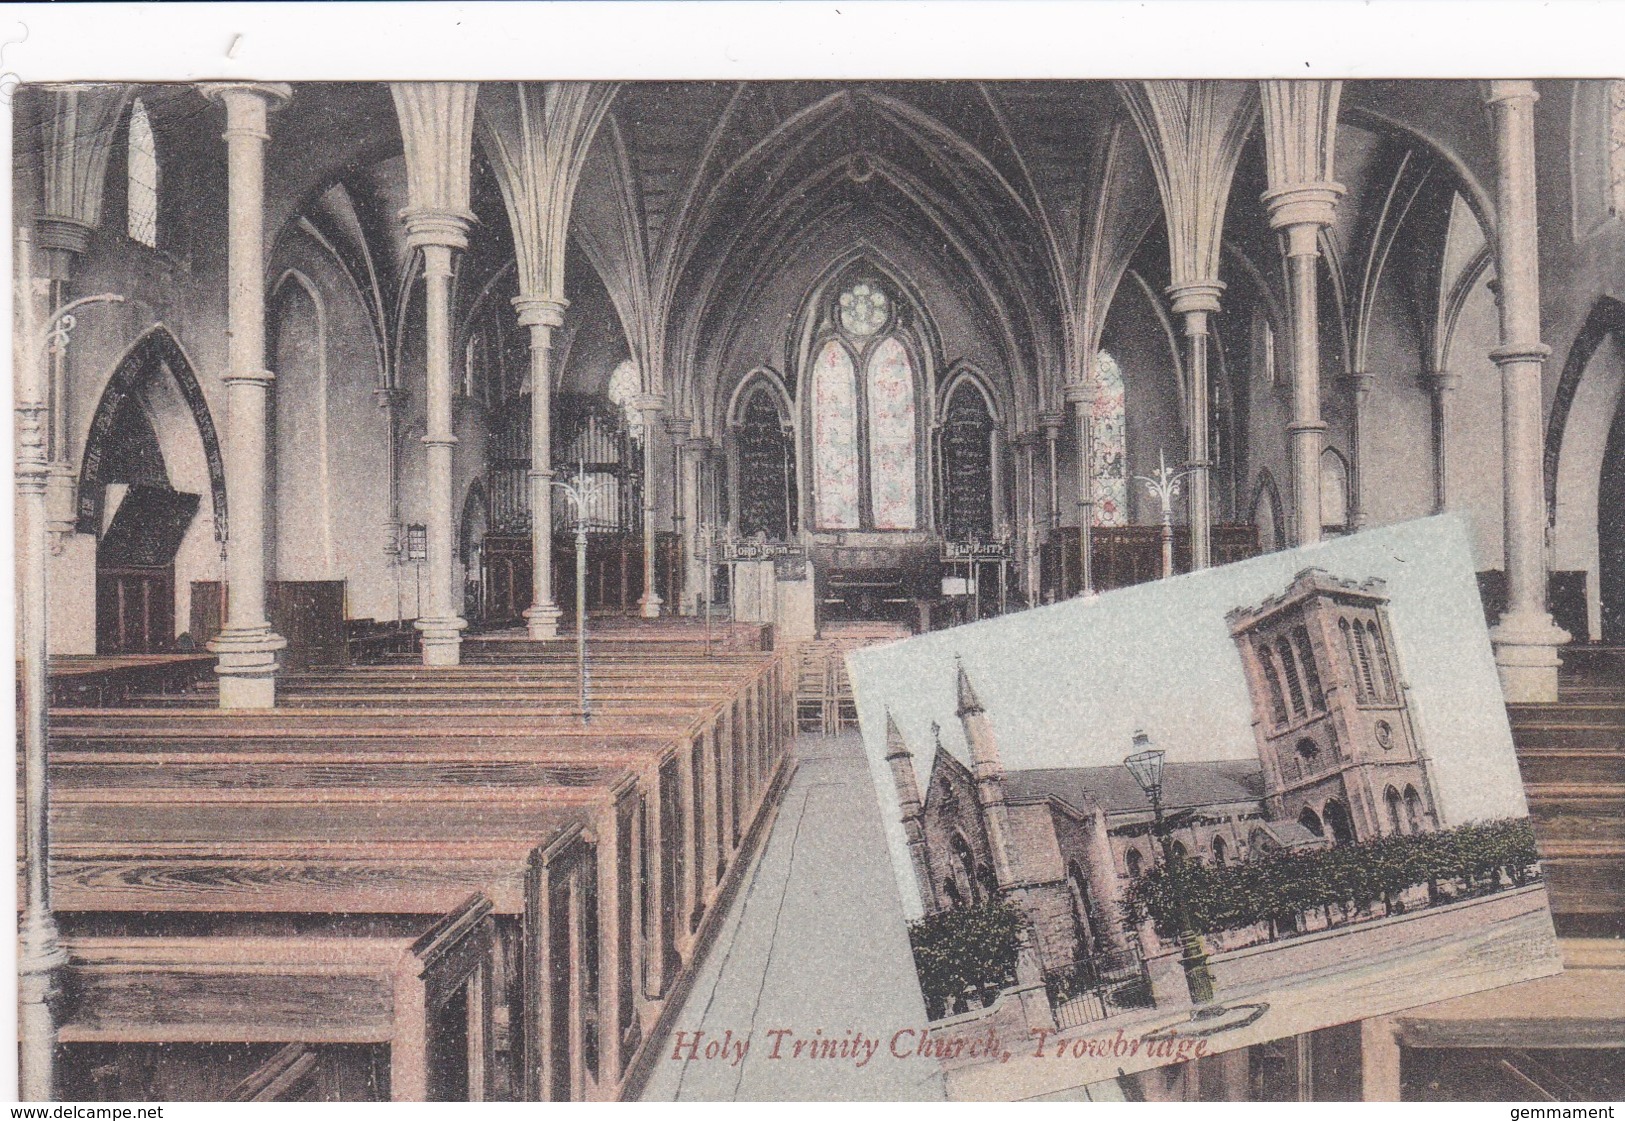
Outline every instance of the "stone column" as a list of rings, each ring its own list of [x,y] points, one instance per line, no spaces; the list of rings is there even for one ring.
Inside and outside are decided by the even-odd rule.
[[[665,406],[664,398],[657,395],[645,395],[637,399],[636,404],[644,419],[643,476],[643,521],[644,589],[640,604],[640,616],[651,619],[660,617],[663,601],[655,587],[656,567],[656,489],[654,444],[661,413]]]
[[[452,471],[454,445],[450,343],[451,333],[449,297],[454,253],[466,248],[469,219],[463,214],[438,209],[416,208],[404,213],[408,245],[422,251],[424,263],[426,340],[426,432],[422,440],[426,448],[427,612],[418,619],[424,666],[459,665],[461,633],[467,624],[458,614],[453,578],[454,499]]]
[[[268,113],[292,97],[288,85],[261,83],[205,83],[200,92],[225,106],[228,173],[228,279],[225,462],[229,518],[223,628],[208,646],[217,656],[220,708],[233,709],[271,708],[275,703],[276,653],[287,643],[272,631],[266,615],[265,544],[268,397],[273,374],[265,368],[264,222],[264,154]]]
[[[71,414],[68,406],[71,398],[66,348],[53,348],[49,355],[50,367],[46,398],[49,422],[46,435],[49,464],[46,498],[46,514],[52,552],[60,551],[65,536],[75,531],[74,491],[77,473],[71,446]],[[49,311],[54,314],[70,299],[70,283],[75,265],[88,248],[92,227],[79,220],[65,217],[42,217],[34,223],[50,287]]]
[[[1338,183],[1324,182],[1276,187],[1264,193],[1272,227],[1281,233],[1287,258],[1293,340],[1293,410],[1290,428],[1293,463],[1293,543],[1300,546],[1321,539],[1320,496],[1320,459],[1326,425],[1321,418],[1318,315],[1318,238],[1321,230],[1335,221],[1335,206],[1344,189]]]
[[[374,396],[377,406],[383,410],[388,441],[388,471],[386,504],[387,518],[381,527],[382,551],[391,566],[399,566],[403,546],[400,513],[400,451],[399,446],[401,411],[407,400],[406,391],[398,386],[389,386],[375,390]]]
[[[25,870],[23,914],[18,943],[19,1059],[19,1098],[24,1101],[54,1100],[56,1023],[51,1004],[56,998],[58,970],[68,963],[49,902],[47,743],[47,562],[46,493],[49,474],[47,392],[40,364],[48,357],[39,351],[31,268],[32,246],[24,227],[18,236],[18,339],[14,339],[17,420],[15,474],[18,542],[19,674],[25,822],[22,841]]]
[[[687,497],[688,527],[687,559],[688,573],[687,587],[691,596],[692,608],[696,615],[703,610],[704,599],[708,594],[705,546],[700,534],[702,525],[716,530],[715,519],[709,512],[709,503],[705,491],[707,482],[705,464],[713,444],[710,438],[691,436],[684,440],[681,448],[684,477],[684,492]]]
[[[1168,289],[1174,313],[1183,316],[1187,345],[1187,464],[1184,482],[1191,547],[1191,571],[1211,566],[1211,543],[1212,521],[1210,496],[1209,407],[1207,362],[1208,316],[1219,312],[1223,283],[1213,280],[1172,286]]]
[[[1094,514],[1094,493],[1092,427],[1092,408],[1094,396],[1094,386],[1092,377],[1085,381],[1070,383],[1065,387],[1065,400],[1073,406],[1078,432],[1078,507],[1079,515],[1080,595],[1094,595],[1092,565],[1092,533]]]
[[[1454,407],[1454,391],[1460,380],[1459,375],[1446,370],[1438,370],[1424,378],[1424,384],[1431,394],[1432,410],[1434,513],[1444,513],[1449,507],[1449,468],[1450,434],[1452,427]]]
[[[513,300],[520,324],[530,331],[531,375],[531,424],[529,486],[533,571],[532,603],[524,613],[529,638],[541,640],[556,638],[561,611],[554,600],[552,589],[552,497],[554,474],[551,461],[551,339],[553,330],[561,325],[567,300],[520,296]]]
[[[1038,437],[1036,432],[1028,431],[1017,437],[1015,441],[1019,458],[1017,467],[1022,503],[1021,514],[1022,526],[1021,541],[1025,588],[1028,607],[1037,605],[1041,596],[1039,566],[1039,535],[1036,500],[1036,464]]]
[[[1365,441],[1365,420],[1373,377],[1369,372],[1357,371],[1346,376],[1352,402],[1351,459],[1348,482],[1348,525],[1351,530],[1358,530],[1367,523],[1365,466],[1367,461]]]
[[[1506,700],[1520,702],[1557,700],[1558,647],[1570,637],[1553,623],[1546,604],[1545,499],[1543,489],[1542,364],[1551,351],[1541,343],[1537,232],[1534,105],[1539,96],[1529,80],[1493,80],[1485,96],[1493,112],[1496,136],[1500,344],[1490,355],[1501,369],[1503,394],[1504,526],[1507,608],[1491,634]]]
[[[1048,483],[1048,520],[1050,528],[1054,529],[1060,525],[1060,509],[1058,461],[1058,443],[1060,431],[1065,419],[1064,413],[1047,413],[1040,416],[1039,420],[1043,428],[1047,447]]]
[[[689,492],[686,476],[687,457],[683,450],[694,428],[693,418],[673,415],[665,418],[665,428],[670,441],[672,473],[672,509],[673,529],[681,551],[677,567],[681,590],[675,603],[670,606],[671,614],[692,615],[691,556],[694,549],[690,535]]]

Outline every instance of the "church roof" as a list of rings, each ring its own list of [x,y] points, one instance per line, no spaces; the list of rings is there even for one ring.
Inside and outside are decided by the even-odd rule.
[[[1092,802],[1108,813],[1150,811],[1150,802],[1128,770],[1118,766],[1018,770],[1006,772],[1007,799],[1011,801],[1035,801],[1054,796],[1083,811]],[[1263,780],[1260,764],[1255,760],[1222,760],[1165,764],[1163,775],[1163,805],[1165,810],[1258,801],[1263,798]]]

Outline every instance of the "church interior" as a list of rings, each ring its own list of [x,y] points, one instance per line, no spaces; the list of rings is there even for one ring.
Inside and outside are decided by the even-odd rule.
[[[18,264],[18,530],[25,836],[21,968],[24,1098],[608,1099],[636,1095],[795,770],[794,739],[853,726],[844,650],[1441,512],[1465,520],[1565,946],[1615,994],[1625,873],[1616,832],[1625,648],[1625,81],[1148,81],[219,83],[24,86],[17,93],[13,201]],[[1554,1095],[1625,1046],[1616,1009],[1587,1019],[1577,1048],[1497,1011],[1430,1034],[1352,1029],[1374,1058],[1315,1081],[1310,1037],[1282,1042],[1286,1074],[1223,1094],[1423,1096],[1494,1083]]]

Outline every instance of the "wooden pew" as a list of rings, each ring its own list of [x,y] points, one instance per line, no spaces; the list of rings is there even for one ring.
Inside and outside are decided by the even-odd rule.
[[[490,902],[477,894],[414,936],[154,936],[97,934],[66,938],[72,985],[58,1040],[64,1045],[287,1043],[302,1045],[375,1044],[388,1048],[388,1087],[391,1100],[487,1101],[491,1091],[493,932]],[[253,1091],[256,1097],[295,1083],[316,1060],[313,1054],[303,1068],[268,1072]],[[208,1083],[205,1072],[192,1072],[193,1085]],[[170,1070],[169,1078],[184,1082],[186,1074]]]
[[[510,974],[527,980],[498,986],[516,1010],[526,1096],[615,1097],[627,1090],[639,1057],[683,982],[738,875],[738,856],[762,830],[775,788],[789,772],[789,701],[778,661],[755,654],[674,698],[669,691],[626,684],[636,703],[611,707],[584,728],[576,716],[513,708],[421,707],[395,712],[363,688],[339,707],[242,714],[190,709],[63,710],[53,713],[53,815],[58,847],[52,874],[59,905],[69,913],[237,916],[280,914],[338,929],[341,915],[420,913],[444,903],[448,892],[477,885],[491,896],[500,944],[521,946]],[[565,977],[557,994],[542,983],[559,961],[584,958],[588,940],[601,985],[596,1000]],[[578,817],[549,831],[538,817],[544,806],[576,807]],[[406,696],[444,692],[437,675],[413,672]],[[573,991],[574,1010],[557,1005]]]

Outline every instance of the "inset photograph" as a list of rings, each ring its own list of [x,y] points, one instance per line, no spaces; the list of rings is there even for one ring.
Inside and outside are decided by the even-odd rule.
[[[862,729],[906,913],[916,970],[951,1099],[1040,1096],[1559,971],[1560,959],[1464,534],[1456,521],[1438,517],[850,654]]]

